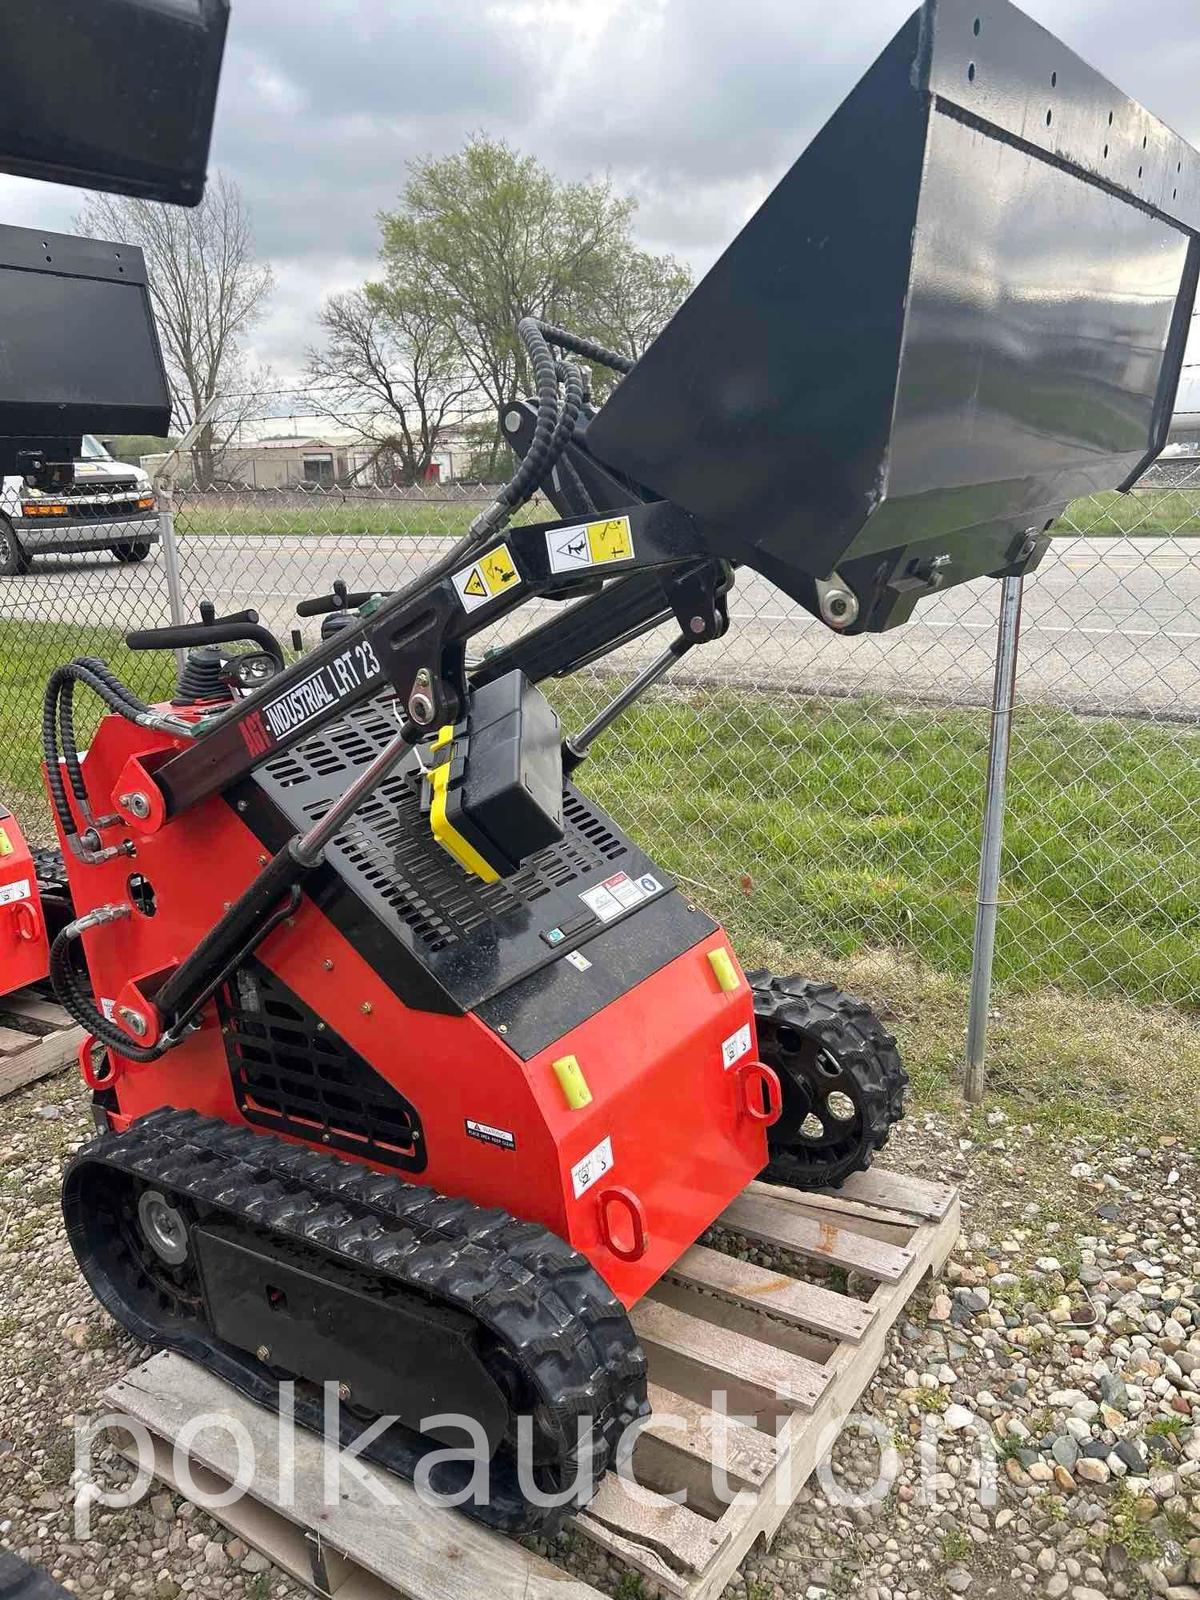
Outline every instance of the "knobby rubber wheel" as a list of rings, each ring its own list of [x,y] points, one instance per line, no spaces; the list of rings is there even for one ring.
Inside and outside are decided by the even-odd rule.
[[[903,1114],[908,1078],[894,1040],[868,1005],[830,984],[758,973],[749,974],[754,1000],[760,1059],[779,1074],[783,1095],[782,1117],[768,1130],[769,1161],[762,1179],[804,1190],[838,1186],[853,1172],[866,1169]]]

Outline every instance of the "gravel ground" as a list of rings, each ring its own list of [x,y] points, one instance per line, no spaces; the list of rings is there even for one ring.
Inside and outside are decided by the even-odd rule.
[[[890,1435],[901,1470],[890,1495],[861,1509],[828,1503],[815,1485],[803,1494],[769,1552],[754,1553],[727,1594],[749,1600],[818,1600],[856,1590],[872,1600],[1029,1595],[1071,1600],[1160,1595],[1167,1600],[1200,1600],[1200,1178],[1195,1151],[1167,1136],[1152,1144],[1021,1127],[997,1109],[971,1121],[958,1111],[913,1116],[895,1138],[891,1164],[964,1183],[964,1235],[942,1283],[922,1293],[898,1327],[864,1405]],[[163,1491],[129,1511],[96,1511],[90,1541],[74,1543],[72,1426],[76,1416],[98,1412],[103,1388],[144,1355],[90,1300],[63,1239],[56,1202],[62,1157],[89,1131],[84,1101],[65,1077],[8,1099],[0,1160],[0,1540],[46,1567],[70,1590],[108,1600],[137,1596],[265,1600],[301,1592],[194,1507]],[[579,1537],[563,1536],[550,1553],[621,1600],[652,1593]],[[834,1454],[835,1500],[876,1476],[878,1445],[847,1436]],[[996,1504],[981,1503],[976,1426],[995,1444]],[[922,1475],[922,1431],[938,1453]]]

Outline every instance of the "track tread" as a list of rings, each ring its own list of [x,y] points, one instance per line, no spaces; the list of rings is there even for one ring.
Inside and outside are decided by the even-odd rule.
[[[586,1500],[609,1467],[624,1429],[647,1412],[645,1358],[622,1305],[586,1259],[544,1228],[333,1157],[193,1113],[166,1108],[145,1116],[124,1133],[103,1133],[72,1158],[64,1185],[64,1208],[72,1243],[98,1299],[131,1331],[153,1342],[197,1345],[195,1329],[172,1339],[172,1329],[152,1326],[126,1305],[84,1235],[83,1173],[99,1166],[171,1191],[179,1198],[236,1218],[287,1243],[320,1251],[406,1290],[419,1292],[474,1316],[516,1359],[538,1398],[533,1408],[535,1459],[548,1464],[557,1483],[571,1481],[579,1464]],[[512,1532],[555,1527],[571,1509],[515,1508],[510,1498],[499,1507],[466,1508]],[[580,1418],[594,1418],[594,1438],[580,1449]]]
[[[816,1153],[794,1152],[783,1146],[771,1145],[771,1159],[761,1175],[766,1181],[800,1189],[837,1187],[853,1172],[868,1169],[874,1156],[885,1146],[893,1127],[902,1119],[909,1080],[894,1038],[867,1003],[838,989],[833,983],[793,977],[781,978],[762,971],[748,973],[760,1035],[760,1052],[771,1065],[766,1041],[774,1027],[785,1025],[831,1052],[856,1083],[862,1126],[857,1148],[833,1163],[821,1163]]]

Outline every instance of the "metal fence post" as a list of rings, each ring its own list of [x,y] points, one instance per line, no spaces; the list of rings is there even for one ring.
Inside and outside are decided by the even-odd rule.
[[[171,625],[180,626],[189,621],[184,599],[175,524],[173,485],[167,482],[158,484],[157,492],[159,519],[159,537],[163,555]],[[182,649],[176,649],[175,654],[178,667],[182,670],[188,653]]]
[[[1002,579],[985,802],[983,819],[968,1019],[964,1087],[967,1100],[977,1105],[984,1098],[984,1072],[1000,882],[1006,793],[1024,581],[1023,576]]]

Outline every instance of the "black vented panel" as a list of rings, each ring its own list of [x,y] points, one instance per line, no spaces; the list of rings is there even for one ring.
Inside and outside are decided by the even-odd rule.
[[[668,877],[571,785],[564,786],[564,839],[530,858],[515,876],[489,885],[466,871],[437,844],[420,809],[423,778],[414,756],[373,793],[326,850],[327,878],[317,900],[402,995],[408,999],[413,959],[432,979],[452,1010],[471,1009],[587,938],[602,925],[582,897],[619,872],[658,885],[647,891],[647,900],[674,888]],[[321,818],[370,760],[394,737],[397,725],[389,702],[381,697],[262,764],[253,777],[254,793],[269,800],[277,815],[259,834],[276,850],[292,831],[304,831]],[[389,940],[401,946],[408,964],[387,962]],[[548,940],[542,934],[558,928],[569,930],[564,938]]]
[[[374,1162],[418,1173],[428,1161],[420,1121],[414,1106],[312,1012],[292,990],[262,964],[252,959],[218,992],[217,1003],[235,1097],[242,1115],[252,1124],[294,1136]]]

